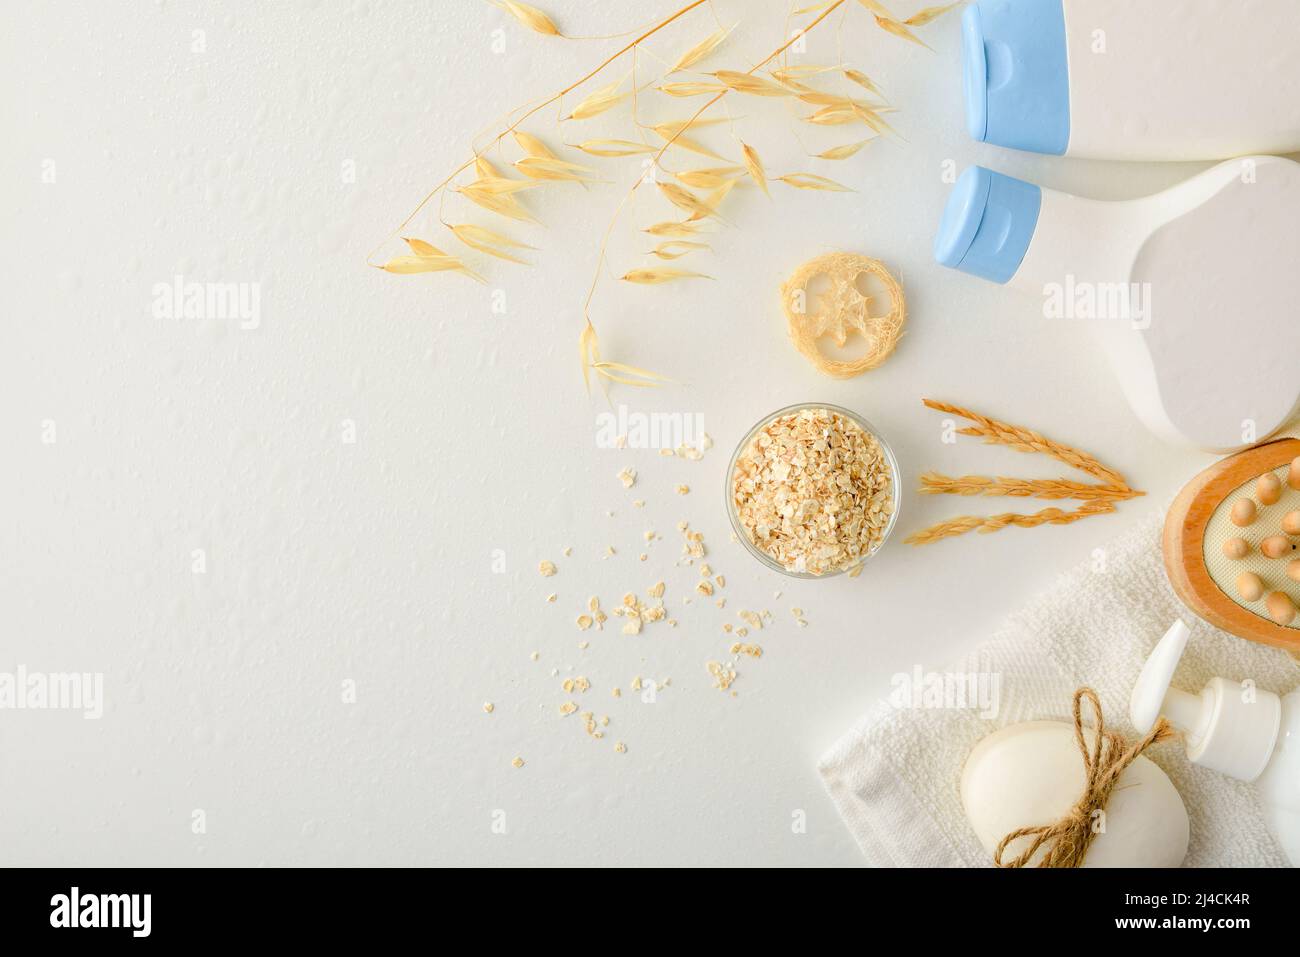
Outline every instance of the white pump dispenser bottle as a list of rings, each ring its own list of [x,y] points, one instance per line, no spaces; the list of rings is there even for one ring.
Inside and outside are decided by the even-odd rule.
[[[1143,667],[1130,699],[1130,717],[1137,730],[1145,735],[1162,715],[1185,736],[1187,756],[1193,762],[1258,786],[1268,823],[1293,866],[1300,865],[1300,689],[1282,696],[1215,676],[1198,695],[1169,686],[1187,643],[1189,631],[1183,621],[1176,621],[1156,646]]]

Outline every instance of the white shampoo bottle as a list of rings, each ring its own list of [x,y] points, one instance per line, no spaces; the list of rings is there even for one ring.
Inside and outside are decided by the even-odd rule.
[[[1277,156],[1254,156],[1224,162],[1158,194],[1127,201],[1097,201],[1050,190],[976,166],[963,172],[949,197],[933,249],[939,263],[1018,289],[1040,299],[1045,320],[1087,322],[1099,334],[1128,400],[1144,423],[1165,440],[1223,453],[1256,443],[1285,425],[1300,402],[1300,323],[1296,319],[1300,280],[1300,164]]]
[[[963,14],[964,81],[968,129],[975,139],[997,145],[1043,153],[1115,159],[1187,160],[1300,151],[1300,2],[1286,0],[976,0]]]
[[[1300,863],[1300,689],[1283,696],[1215,676],[1198,695],[1171,687],[1173,674],[1187,644],[1189,629],[1178,620],[1153,649],[1133,690],[1130,705],[1130,719],[1139,732],[1146,734],[1161,715],[1184,735],[1189,760],[1243,781],[1256,783],[1267,820],[1293,867]]]

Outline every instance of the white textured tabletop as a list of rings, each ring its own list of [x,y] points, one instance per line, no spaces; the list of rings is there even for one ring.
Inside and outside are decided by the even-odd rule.
[[[699,417],[716,444],[699,462],[598,445],[603,398],[583,393],[576,346],[601,235],[640,160],[594,160],[604,184],[549,186],[529,198],[544,227],[512,230],[538,248],[531,269],[474,255],[486,285],[459,275],[391,276],[365,266],[365,256],[508,109],[566,85],[624,41],[569,41],[533,34],[481,0],[234,3],[108,1],[18,5],[1,33],[7,149],[0,151],[6,270],[0,590],[5,610],[0,672],[103,673],[102,718],[54,709],[0,710],[0,835],[10,864],[858,864],[862,860],[815,774],[816,758],[906,670],[940,668],[1036,591],[1165,501],[1209,456],[1160,446],[1132,416],[1085,323],[1043,319],[1040,303],[934,264],[929,249],[952,174],[975,162],[1050,186],[1101,197],[1142,196],[1201,167],[1090,163],[1016,154],[970,142],[962,118],[957,17],[924,28],[933,52],[883,33],[856,3],[807,36],[793,63],[846,62],[869,73],[896,104],[898,133],[837,164],[806,156],[862,134],[796,124],[784,104],[731,96],[716,108],[776,173],[803,169],[844,181],[855,193],[737,190],[699,268],[715,280],[638,288],[611,278],[644,263],[644,225],[663,202],[645,192],[616,229],[591,312],[607,356],[669,374],[680,383],[655,391],[614,387],[613,405]],[[742,433],[769,410],[813,398],[860,411],[892,442],[906,479],[899,533],[857,580],[793,581],[762,569],[730,536],[721,493],[728,457]],[[909,548],[902,535],[982,503],[914,494],[920,471],[1055,476],[1058,466],[969,439],[944,443],[942,416],[921,407],[922,395],[958,402],[1095,452],[1151,494],[1104,518]],[[879,256],[905,281],[911,311],[905,339],[884,367],[848,382],[823,379],[789,345],[776,288],[800,262],[832,248]],[[784,3],[714,0],[719,21],[741,23],[709,66],[747,70],[788,36]],[[257,320],[169,315],[155,286],[184,282],[256,284]],[[617,34],[676,9],[672,2],[538,0],[572,34]],[[574,621],[593,593],[608,607],[661,579],[676,627],[579,632]],[[713,688],[704,662],[728,656],[722,625],[743,609],[771,609],[761,660],[741,662],[734,697]],[[680,564],[680,520],[703,532],[713,569],[727,577],[725,610],[691,593],[699,571]],[[550,109],[525,127],[553,144],[598,136],[632,138],[625,109],[562,129]],[[707,5],[646,46],[667,60],[715,28]],[[611,721],[599,741],[557,710],[569,698]],[[646,102],[647,116],[680,119],[696,101]],[[734,161],[737,143],[722,125],[700,133]],[[672,681],[646,702],[630,688],[634,677]],[[444,214],[487,223],[450,197]],[[586,694],[565,694],[563,679],[589,677]],[[630,491],[615,476],[627,465],[640,475]],[[446,245],[427,219],[411,231]]]

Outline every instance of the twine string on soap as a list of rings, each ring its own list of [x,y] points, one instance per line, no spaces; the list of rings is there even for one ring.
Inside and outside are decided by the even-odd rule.
[[[1001,839],[994,853],[994,862],[997,867],[1023,868],[1041,848],[1047,851],[1036,866],[1050,868],[1081,867],[1094,836],[1093,819],[1097,811],[1104,809],[1121,774],[1149,747],[1173,736],[1174,730],[1162,716],[1151,730],[1135,744],[1129,745],[1122,736],[1105,728],[1100,701],[1094,689],[1082,686],[1074,693],[1073,716],[1075,740],[1084,762],[1086,779],[1083,794],[1066,814],[1052,824],[1018,828]],[[1082,710],[1084,701],[1090,703],[1095,716],[1095,738],[1090,749],[1085,736]],[[1028,847],[1011,861],[1003,861],[1003,854],[1011,843],[1025,837],[1032,837]]]

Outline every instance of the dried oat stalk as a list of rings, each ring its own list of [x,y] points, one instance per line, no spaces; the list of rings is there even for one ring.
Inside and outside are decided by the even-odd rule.
[[[1100,479],[1100,485],[1062,479],[1036,480],[971,475],[955,478],[931,472],[921,475],[921,494],[953,494],[967,496],[994,496],[1025,497],[1051,500],[1074,499],[1084,503],[1072,512],[1053,507],[1030,514],[1006,513],[990,516],[963,516],[942,522],[910,536],[904,541],[916,545],[928,544],[974,531],[991,534],[1009,526],[1028,528],[1046,524],[1065,525],[1096,515],[1114,512],[1118,502],[1146,494],[1131,488],[1121,474],[1087,453],[1052,440],[1035,431],[995,420],[959,406],[923,398],[927,407],[973,421],[977,425],[957,430],[961,434],[983,437],[987,442],[1006,445],[1019,451],[1042,453]]]
[[[595,274],[584,303],[583,356],[587,358],[594,331],[590,316],[591,301],[604,270],[608,236],[631,197],[643,183],[657,178],[663,197],[686,216],[648,229],[655,236],[690,240],[701,222],[722,223],[719,206],[743,179],[766,192],[773,181],[799,190],[846,191],[850,188],[815,172],[791,171],[769,174],[754,146],[742,142],[742,156],[728,160],[694,135],[699,128],[730,121],[702,115],[727,95],[779,98],[811,108],[801,119],[815,126],[865,125],[876,136],[893,132],[883,116],[893,111],[874,82],[862,72],[842,64],[786,64],[784,56],[790,46],[851,0],[825,0],[795,12],[812,16],[788,40],[749,69],[698,69],[723,48],[731,27],[719,27],[677,56],[662,75],[646,83],[636,78],[639,47],[669,25],[710,4],[708,0],[691,0],[629,41],[573,83],[531,105],[511,112],[505,126],[425,196],[392,236],[401,235],[432,199],[453,193],[475,208],[523,227],[538,223],[524,199],[526,190],[595,182],[592,169],[563,156],[522,127],[545,108],[555,106],[564,130],[594,117],[626,113],[633,135],[627,138],[561,137],[583,156],[634,159],[638,174],[626,198],[619,204],[597,254]],[[471,251],[496,260],[528,265],[516,251],[533,248],[518,238],[457,216],[453,225],[442,222],[454,239]],[[469,264],[420,240],[432,252],[398,256],[370,264],[388,272],[403,275],[454,270],[481,280]],[[668,99],[704,97],[706,101],[686,119],[650,125],[639,118],[638,100],[655,91]],[[931,22],[954,5],[927,8],[902,21],[874,0],[859,0],[881,30],[919,44],[911,29]],[[545,11],[517,0],[488,0],[525,27],[545,36],[571,40]],[[613,273],[631,284],[648,285],[701,276],[694,271],[653,265]],[[627,372],[636,367],[607,363],[601,368],[584,358],[584,378],[596,370],[604,380],[644,386],[664,381],[659,375]],[[676,170],[667,165],[684,152],[712,158],[728,165],[708,169]],[[704,243],[683,242],[651,250],[658,259],[677,259],[708,248]],[[511,137],[522,153],[504,173],[488,159]],[[821,160],[844,161],[871,140],[858,140],[814,154]],[[619,79],[593,83],[622,59],[626,71]],[[641,157],[647,155],[661,178],[644,176]],[[662,141],[656,145],[644,142],[644,131],[650,131]]]

